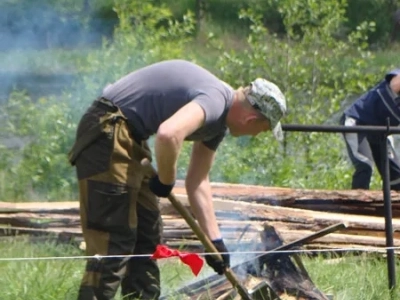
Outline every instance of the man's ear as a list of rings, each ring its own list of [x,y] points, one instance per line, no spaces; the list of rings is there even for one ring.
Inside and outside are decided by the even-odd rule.
[[[258,119],[258,118],[257,114],[249,113],[251,114],[248,114],[244,117],[243,117],[242,121],[243,119],[243,124],[251,124],[257,121]]]

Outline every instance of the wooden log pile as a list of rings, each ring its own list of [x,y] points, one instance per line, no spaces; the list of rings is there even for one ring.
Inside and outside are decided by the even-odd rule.
[[[383,216],[383,195],[382,191],[374,190],[320,190],[298,189],[285,188],[238,184],[213,183],[213,195],[218,198],[255,203],[266,204],[286,207],[306,209],[317,211],[365,215]],[[391,196],[393,217],[400,217],[400,192],[391,191]],[[174,190],[178,193],[185,193],[181,182]]]
[[[306,249],[314,250],[318,249],[367,248],[385,247],[385,224],[383,214],[383,196],[381,191],[342,190],[338,191],[278,188],[233,184],[225,184],[213,183],[214,204],[221,229],[229,249],[237,249],[239,245],[242,250],[253,243],[265,223],[271,225],[278,231],[285,243],[288,243],[334,224],[342,222],[347,224],[346,229],[330,234],[304,245]],[[80,226],[78,201],[70,202],[34,202],[18,203],[0,202],[0,235],[5,236],[27,234],[31,236],[52,235],[60,241],[82,241]],[[164,222],[164,242],[171,247],[180,247],[185,246],[192,249],[202,251],[201,245],[191,230],[166,199],[161,199],[161,210]],[[394,243],[396,247],[400,247],[400,193],[392,192]],[[190,207],[181,181],[174,189],[175,193],[185,206]]]

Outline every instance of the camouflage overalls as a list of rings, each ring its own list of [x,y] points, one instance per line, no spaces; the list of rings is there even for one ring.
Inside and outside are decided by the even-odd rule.
[[[122,112],[108,100],[102,98],[95,101],[82,118],[78,127],[76,140],[69,157],[71,164],[75,165],[79,182],[80,216],[84,239],[86,243],[86,252],[87,256],[105,255],[152,254],[160,242],[161,230],[161,221],[157,197],[148,189],[148,182],[149,176],[139,162],[144,158],[151,159],[151,153],[146,141],[136,141]],[[137,258],[116,258],[88,259],[79,291],[78,300],[105,300],[113,299],[120,285],[124,299],[157,299],[160,294],[160,274],[156,262],[146,257]]]

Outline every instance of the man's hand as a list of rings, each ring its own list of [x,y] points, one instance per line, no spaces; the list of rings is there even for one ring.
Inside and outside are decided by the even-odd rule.
[[[159,175],[156,175],[152,177],[149,182],[149,187],[150,189],[156,196],[161,197],[168,197],[170,194],[174,186],[174,182],[173,184],[163,184],[160,180],[158,176]]]
[[[207,263],[214,271],[220,275],[224,274],[224,272],[225,268],[230,267],[230,256],[226,247],[222,239],[218,239],[213,241],[212,242],[216,248],[220,253],[224,253],[226,254],[221,254],[223,260],[217,260],[211,255],[206,255],[205,258]]]
[[[394,76],[391,80],[390,83],[390,87],[394,93],[397,93],[395,94],[400,95],[400,75],[396,75],[398,76]]]

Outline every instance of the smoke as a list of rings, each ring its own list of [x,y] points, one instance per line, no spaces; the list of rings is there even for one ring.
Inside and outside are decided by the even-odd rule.
[[[91,45],[98,46],[103,35],[108,35],[112,34],[112,29],[116,22],[116,17],[111,7],[91,7],[87,5],[87,1],[77,1],[80,5],[74,8],[64,8],[56,6],[48,0],[24,0],[16,2],[7,2],[0,4],[0,51],[9,51],[15,49],[33,49],[66,48],[71,49],[83,45]]]
[[[53,3],[49,0],[22,0],[20,1],[1,1],[0,9],[0,104],[5,102],[12,90],[26,90],[28,94],[34,98],[60,94],[64,88],[70,85],[76,72],[64,58],[70,56],[69,52],[101,47],[102,38],[106,36],[110,38],[117,20],[111,7],[92,7],[88,6],[89,1],[76,1],[72,7],[62,7],[62,3]]]
[[[37,74],[29,70],[19,69],[15,71],[0,72],[0,105],[5,103],[14,90],[24,90],[33,99],[37,99],[44,96],[55,95],[61,94],[75,79],[75,74]]]
[[[15,49],[31,48],[32,49],[41,49],[62,46],[70,44],[75,46],[79,39],[78,34],[80,30],[80,26],[76,19],[66,19],[63,21],[62,16],[49,5],[47,5],[42,1],[32,1],[29,3],[15,3],[3,4],[0,13],[0,38],[2,42],[0,45],[0,51],[9,51]]]

